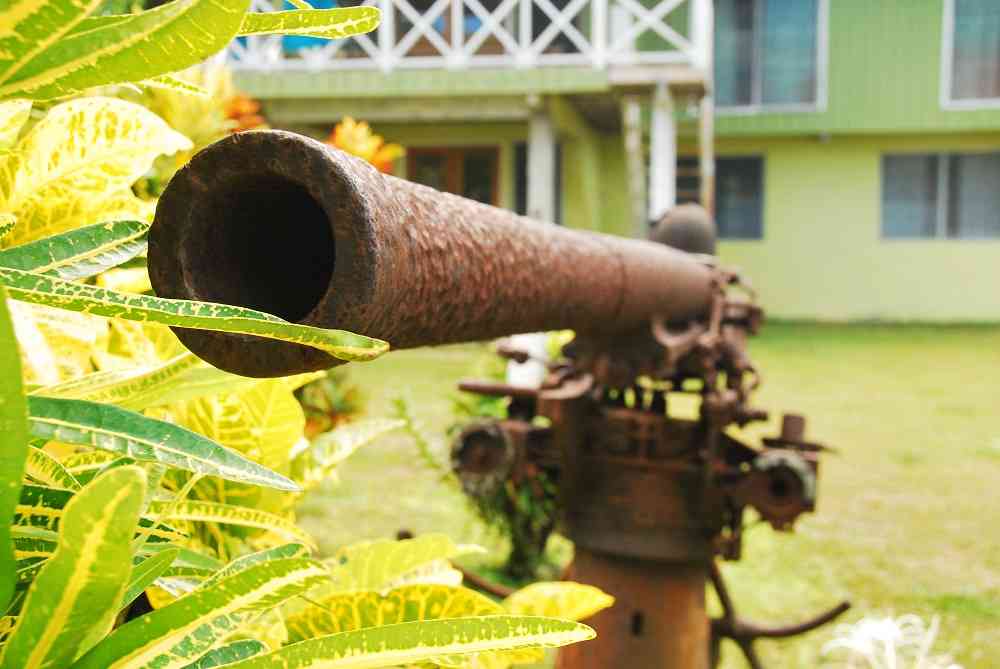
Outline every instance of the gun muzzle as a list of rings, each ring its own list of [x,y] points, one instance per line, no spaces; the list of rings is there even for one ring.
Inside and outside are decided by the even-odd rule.
[[[713,291],[713,271],[689,255],[655,243],[563,228],[379,173],[364,161],[304,136],[282,131],[237,133],[203,150],[174,176],[159,202],[150,237],[148,261],[153,288],[159,296],[239,305],[271,313],[292,322],[348,330],[385,340],[397,348],[480,340],[518,333],[567,328],[599,338],[644,328],[654,315],[678,322],[706,315]],[[252,336],[175,329],[184,344],[202,358],[223,369],[246,376],[269,377],[329,368],[339,361],[316,349]]]

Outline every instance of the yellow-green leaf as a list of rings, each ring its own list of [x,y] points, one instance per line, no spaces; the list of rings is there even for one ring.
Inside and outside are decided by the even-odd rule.
[[[31,396],[29,400],[29,427],[36,438],[89,446],[122,454],[142,461],[157,462],[195,473],[216,476],[231,480],[293,491],[298,490],[298,486],[286,478],[204,437],[179,426],[109,405],[79,400]]]
[[[535,647],[556,647],[587,640],[596,636],[591,628],[574,622],[532,617],[498,615],[494,616],[412,622],[369,628],[302,641],[273,652],[229,665],[227,669],[350,669],[370,669],[432,661],[437,657]]]
[[[146,487],[146,473],[138,467],[121,467],[97,478],[82,490],[67,504],[56,551],[41,569],[30,587],[18,622],[5,646],[0,666],[4,669],[63,669],[88,648],[84,644],[96,634],[110,629],[126,586],[131,564],[129,545],[139,517]]]
[[[74,491],[80,489],[80,484],[72,474],[57,460],[43,450],[33,446],[29,448],[25,473],[33,479],[44,485]]]
[[[119,265],[145,251],[149,226],[143,222],[133,221],[118,221],[87,226],[0,251],[0,266],[49,275],[68,280],[87,278]]]
[[[292,323],[262,312],[235,306],[119,293],[88,285],[65,281],[8,268],[0,268],[0,284],[5,285],[11,298],[95,315],[158,323],[173,326],[252,335],[314,347],[342,360],[355,361],[372,360],[389,350],[386,342],[341,330],[324,329]]]
[[[310,535],[296,525],[293,520],[253,508],[208,501],[186,500],[174,505],[164,502],[153,502],[150,506],[150,513],[155,514],[170,512],[160,520],[178,520],[226,524],[259,529],[269,531],[295,541],[300,541],[315,550],[315,542]]]
[[[147,557],[132,567],[126,590],[121,599],[120,608],[128,606],[148,587],[152,585],[154,581],[166,572],[180,553],[180,548],[170,547]]]
[[[377,7],[360,6],[334,9],[306,9],[246,14],[239,30],[240,35],[270,34],[274,33],[304,35],[330,39],[340,39],[370,32],[379,26],[380,11]]]
[[[220,641],[237,633],[260,613],[304,592],[326,578],[326,569],[317,561],[301,558],[262,562],[219,581],[210,587],[196,590],[166,606],[122,625],[78,661],[72,669],[180,669],[191,664]]]
[[[142,106],[115,98],[89,97],[70,101],[53,107],[16,145],[9,169],[13,174],[13,182],[3,208],[18,215],[19,223],[7,243],[16,244],[69,229],[65,221],[53,221],[50,216],[38,216],[34,210],[46,211],[55,207],[63,219],[74,218],[73,213],[59,207],[81,207],[88,211],[97,208],[109,197],[115,198],[148,171],[156,157],[191,148],[191,142],[168,126],[164,121]],[[92,203],[80,202],[89,198]]]
[[[91,18],[78,22],[70,33],[51,43],[46,43],[43,49],[5,78],[0,86],[0,98],[16,95],[36,99],[50,99],[66,96],[95,86],[144,80],[191,66],[220,51],[236,34],[251,0],[174,0],[155,9],[132,15]],[[76,5],[81,3],[68,0],[56,0]]]
[[[0,82],[8,81],[30,60],[57,42],[100,4],[100,0],[9,0],[0,7],[0,26],[4,27],[0,35]]]
[[[16,144],[20,132],[29,117],[32,105],[31,100],[13,100],[0,103],[0,151],[6,151]]]
[[[394,582],[424,565],[456,557],[464,551],[444,534],[428,534],[411,539],[394,541],[388,540],[379,540],[354,544],[339,549],[332,557],[325,561],[331,568],[330,592],[379,591],[392,586]]]
[[[487,597],[466,588],[435,585],[411,585],[395,589],[383,595],[376,592],[359,592],[335,594],[321,599],[288,617],[286,622],[291,642],[365,628],[413,621],[458,618],[476,616],[499,615],[504,613],[503,607]]]
[[[503,606],[510,614],[552,617],[578,621],[585,619],[614,604],[614,597],[593,586],[574,582],[541,582],[531,584],[507,597],[503,602]]]

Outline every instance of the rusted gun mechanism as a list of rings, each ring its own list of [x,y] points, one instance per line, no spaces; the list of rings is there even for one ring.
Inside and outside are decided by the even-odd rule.
[[[572,328],[576,334],[539,389],[471,384],[466,389],[510,398],[508,419],[469,427],[455,448],[456,469],[471,494],[480,482],[521,475],[527,465],[545,471],[559,486],[563,528],[577,546],[572,576],[615,594],[617,605],[593,618],[599,640],[562,652],[562,667],[707,668],[725,635],[737,641],[755,667],[752,639],[804,631],[823,619],[790,628],[766,629],[737,619],[715,566],[715,557],[738,558],[745,510],[750,506],[775,527],[788,529],[799,514],[814,509],[819,445],[806,441],[804,418],[786,414],[780,435],[754,447],[742,442],[733,429],[768,417],[749,403],[760,378],[746,351],[746,338],[758,329],[763,314],[736,274],[717,266],[710,256],[698,256],[660,244],[561,228],[381,174],[356,158],[292,133],[272,131],[237,134],[204,150],[174,177],[159,203],[150,238],[149,269],[154,288],[160,296],[236,304],[271,312],[291,321],[350,330],[389,341],[396,348],[488,339],[516,333]],[[248,336],[177,330],[190,350],[223,369],[248,376],[276,376],[330,367],[337,362],[316,349]],[[708,620],[704,586],[711,579],[727,609],[722,619]],[[688,416],[676,410],[684,394],[695,400]]]

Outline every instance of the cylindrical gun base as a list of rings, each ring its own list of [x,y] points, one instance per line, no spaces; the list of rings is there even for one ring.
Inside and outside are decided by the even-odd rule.
[[[597,638],[586,643],[565,647],[560,652],[556,669],[607,669],[611,667],[627,667],[631,669],[710,669],[710,629],[705,597],[707,565],[654,562],[615,557],[578,548],[568,574],[572,580],[596,586],[615,597],[615,604],[585,621],[597,630]]]

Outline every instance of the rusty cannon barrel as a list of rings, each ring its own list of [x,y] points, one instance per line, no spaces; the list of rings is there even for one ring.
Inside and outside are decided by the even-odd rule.
[[[309,138],[283,131],[237,133],[203,150],[173,178],[160,199],[150,237],[148,264],[153,287],[159,296],[239,305],[271,313],[292,322],[348,330],[386,340],[396,349],[486,339],[517,333],[564,328],[601,338],[644,328],[654,315],[684,321],[707,313],[713,290],[713,271],[689,255],[656,243],[564,228],[379,173],[361,160]],[[338,361],[317,349],[257,337],[178,329],[177,334],[194,353],[222,369],[257,378],[329,368]]]

